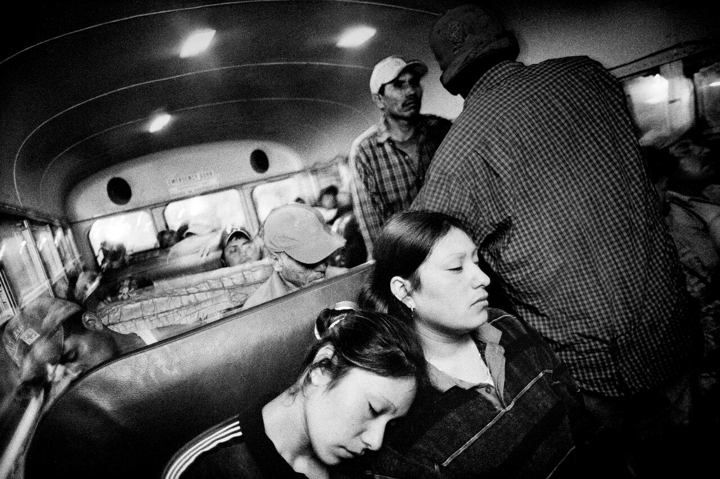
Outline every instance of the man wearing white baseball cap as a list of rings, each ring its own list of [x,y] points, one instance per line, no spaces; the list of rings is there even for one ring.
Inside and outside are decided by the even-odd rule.
[[[282,296],[325,278],[328,267],[327,262],[334,252],[345,245],[345,239],[332,232],[319,211],[307,205],[292,203],[277,208],[270,212],[263,225],[262,236],[265,248],[272,262],[274,270],[271,275],[243,304],[243,310]]]
[[[355,213],[370,257],[372,256],[372,244],[387,219],[393,214],[408,208],[421,188],[432,157],[451,126],[451,121],[437,116],[420,114],[423,91],[420,81],[428,71],[427,65],[417,60],[408,61],[398,56],[389,56],[375,65],[370,80],[370,91],[374,102],[383,114],[382,120],[359,136],[352,144],[349,158],[352,177],[351,186]]]

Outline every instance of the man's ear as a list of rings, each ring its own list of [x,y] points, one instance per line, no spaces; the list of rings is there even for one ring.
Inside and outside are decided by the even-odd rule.
[[[310,380],[313,385],[326,385],[332,380],[325,367],[315,367],[310,372]],[[324,360],[332,361],[335,354],[334,347],[328,344],[324,346],[317,352],[313,361],[313,365]]]
[[[390,281],[390,289],[393,295],[413,311],[415,307],[414,302],[411,296],[410,297],[411,286],[409,281],[399,276],[394,276]]]
[[[92,312],[87,311],[82,314],[82,322],[84,327],[89,330],[98,332],[103,330],[104,326],[96,314]]]
[[[281,261],[280,258],[279,253],[271,252],[269,252],[271,257],[272,265],[274,270],[279,273],[283,270],[283,266]]]
[[[372,94],[372,99],[373,101],[379,109],[384,111],[385,107],[385,103],[383,97],[378,93],[374,93],[376,94]]]

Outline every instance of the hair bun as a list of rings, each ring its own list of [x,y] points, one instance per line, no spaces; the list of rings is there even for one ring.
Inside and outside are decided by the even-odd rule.
[[[314,334],[316,339],[321,340],[329,330],[335,326],[346,317],[348,312],[357,310],[357,304],[351,301],[340,301],[322,311],[317,318],[314,327]]]

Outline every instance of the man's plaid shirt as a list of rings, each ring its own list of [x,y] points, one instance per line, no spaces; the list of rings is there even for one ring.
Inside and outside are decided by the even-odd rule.
[[[467,96],[463,110],[436,154],[424,185],[411,209],[441,211],[458,217],[469,225],[482,256],[515,313],[538,329],[572,370],[581,388],[610,396],[620,396],[647,389],[687,369],[692,341],[685,286],[677,253],[667,230],[633,130],[620,83],[598,63],[584,56],[551,60],[532,66],[506,61],[494,66],[481,77]]]
[[[451,121],[432,115],[422,115],[417,127],[418,143],[418,157],[416,162],[406,153],[398,147],[390,136],[384,121],[371,127],[354,141],[351,150],[349,160],[352,177],[351,186],[355,212],[368,252],[368,256],[372,255],[372,245],[386,220],[395,213],[406,210],[412,203],[422,186],[432,158],[451,126]]]

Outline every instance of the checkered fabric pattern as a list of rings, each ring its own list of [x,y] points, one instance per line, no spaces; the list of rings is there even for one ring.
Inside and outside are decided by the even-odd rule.
[[[372,255],[372,245],[386,220],[393,214],[407,209],[417,195],[423,183],[432,158],[451,126],[451,121],[432,115],[422,115],[418,128],[418,157],[417,162],[395,144],[390,136],[384,121],[373,126],[355,140],[351,148],[349,160],[352,177],[351,186],[355,213],[368,251],[368,257]]]
[[[572,370],[581,388],[610,396],[623,396],[652,387],[687,368],[692,345],[684,281],[678,257],[661,215],[633,129],[620,83],[597,62],[583,56],[550,60],[531,66],[506,61],[494,66],[481,77],[467,96],[463,110],[436,154],[424,185],[411,209],[440,211],[459,217],[469,225],[482,256],[515,313],[538,329]]]

